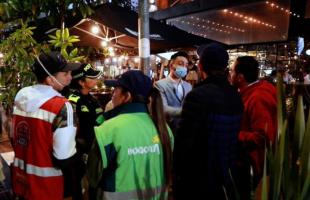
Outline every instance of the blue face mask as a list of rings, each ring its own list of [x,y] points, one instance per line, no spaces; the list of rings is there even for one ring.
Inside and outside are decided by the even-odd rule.
[[[187,72],[187,68],[183,66],[176,66],[176,68],[174,72],[174,75],[178,78],[182,78],[186,76]]]

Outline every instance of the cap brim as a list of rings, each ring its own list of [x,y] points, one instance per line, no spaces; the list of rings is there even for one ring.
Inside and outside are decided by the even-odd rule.
[[[68,71],[73,71],[79,69],[81,65],[81,63],[67,63],[66,65],[61,71],[67,72]]]
[[[118,80],[105,80],[104,83],[106,86],[111,87],[115,87],[120,86],[120,84]]]
[[[101,71],[95,71],[95,69],[92,73],[88,74],[85,75],[85,77],[93,79],[96,79],[100,77],[101,75],[102,77],[103,72]]]

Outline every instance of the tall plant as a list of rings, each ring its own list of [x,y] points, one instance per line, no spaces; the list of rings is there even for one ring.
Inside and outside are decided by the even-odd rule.
[[[0,68],[1,75],[0,78],[0,84],[6,87],[6,92],[1,94],[0,99],[1,102],[5,102],[9,109],[12,105],[15,96],[18,90],[23,87],[32,84],[35,80],[33,75],[31,72],[31,67],[33,63],[35,54],[43,49],[47,49],[47,47],[43,45],[39,45],[33,38],[33,31],[36,27],[28,27],[27,23],[21,22],[21,27],[22,28],[18,29],[0,43],[0,52],[2,52],[4,56],[4,66]]]
[[[279,200],[306,200],[310,199],[310,120],[310,109],[309,111],[307,123],[305,121],[305,115],[302,95],[298,95],[297,99],[296,112],[294,120],[293,127],[288,126],[288,118],[283,112],[283,98],[284,100],[283,83],[282,79],[279,75],[277,80],[278,102],[278,138],[274,147],[267,150],[266,151],[268,159],[265,159],[265,168],[267,167],[267,162],[270,173],[267,177],[266,169],[262,180],[263,189],[261,195],[262,199]],[[269,186],[269,191],[266,187]]]
[[[68,18],[79,13],[84,17],[91,14],[94,11],[90,8],[93,6],[98,5],[98,1],[70,0],[61,0],[57,1],[53,0],[29,0],[25,1],[15,0],[0,0],[0,37],[3,39],[0,44],[0,52],[3,53],[5,66],[0,69],[1,74],[0,79],[0,86],[7,87],[7,92],[0,94],[0,100],[1,102],[5,101],[10,109],[15,95],[20,88],[30,84],[34,81],[30,68],[34,60],[34,55],[39,53],[42,48],[49,49],[48,45],[41,45],[36,42],[33,37],[33,31],[36,27],[28,27],[27,23],[23,22],[30,20],[34,21],[38,19],[38,16],[42,15],[48,18],[53,25],[60,19],[61,25]],[[73,49],[70,53],[67,53],[67,47],[73,44],[72,40],[78,40],[73,36],[68,36],[67,32],[60,34],[64,40],[60,45],[63,55],[71,61],[80,60],[77,49]],[[11,32],[10,36],[5,35]],[[70,37],[67,41],[66,36]],[[55,41],[60,38],[54,38]]]

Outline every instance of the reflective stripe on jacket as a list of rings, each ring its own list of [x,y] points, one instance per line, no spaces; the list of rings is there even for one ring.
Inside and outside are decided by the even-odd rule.
[[[15,194],[22,197],[27,200],[58,200],[63,199],[63,190],[64,186],[62,173],[60,169],[53,167],[53,138],[52,123],[55,118],[67,101],[64,97],[54,97],[46,102],[37,110],[33,112],[25,112],[15,107],[13,114],[13,123],[14,125],[13,130],[14,135],[13,142],[15,154],[12,177],[13,183],[13,189]]]

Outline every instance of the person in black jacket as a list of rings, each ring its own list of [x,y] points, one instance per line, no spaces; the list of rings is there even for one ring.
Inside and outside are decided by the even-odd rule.
[[[92,144],[95,138],[94,127],[100,125],[103,121],[103,110],[99,102],[94,96],[90,94],[91,89],[92,89],[97,85],[98,79],[102,74],[102,72],[96,70],[89,64],[82,64],[80,68],[72,72],[72,76],[73,78],[70,85],[70,89],[74,89],[72,93],[69,97],[69,100],[72,104],[78,120],[78,128],[77,135],[76,139],[77,151],[79,158],[79,162],[76,167],[77,173],[76,179],[77,185],[74,189],[75,193],[74,200],[82,199],[82,194],[81,181],[85,173],[88,154]],[[95,195],[92,188],[88,188],[89,192],[89,199],[94,199],[93,195]]]
[[[186,96],[182,109],[180,127],[177,132],[175,140],[174,157],[174,194],[176,200],[183,199],[235,199],[236,192],[233,186],[233,181],[235,170],[235,158],[238,135],[240,128],[243,106],[241,98],[236,89],[229,84],[227,77],[228,53],[223,47],[215,43],[201,46],[197,51],[200,57],[199,66],[203,73],[204,80]]]

